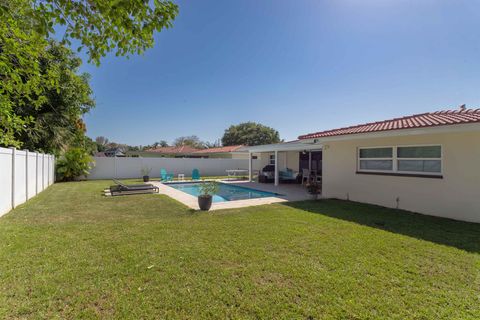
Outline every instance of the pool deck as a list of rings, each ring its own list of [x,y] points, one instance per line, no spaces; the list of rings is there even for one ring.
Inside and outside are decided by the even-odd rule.
[[[229,201],[213,203],[210,210],[215,210],[246,207],[292,201],[298,201],[309,200],[310,196],[306,191],[304,186],[297,184],[282,184],[278,186],[271,184],[243,181],[220,181],[224,183],[245,187],[263,191],[276,193],[280,194],[278,196],[252,199]],[[173,188],[167,185],[157,181],[151,181],[155,186],[159,187],[159,193],[164,194],[184,204],[190,208],[195,210],[199,210],[197,197],[188,194],[182,191]]]

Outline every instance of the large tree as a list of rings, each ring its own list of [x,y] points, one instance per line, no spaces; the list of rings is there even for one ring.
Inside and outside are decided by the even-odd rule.
[[[0,145],[21,147],[26,142],[17,138],[36,121],[35,115],[24,111],[38,109],[49,101],[49,93],[59,88],[61,79],[55,69],[44,72],[42,61],[50,59],[51,37],[55,30],[63,30],[63,35],[56,35],[62,39],[62,44],[69,44],[75,39],[78,49],[85,49],[89,60],[99,65],[101,57],[112,51],[117,55],[127,56],[141,53],[154,45],[154,32],[170,27],[178,12],[178,7],[171,1],[157,0],[153,1],[139,0],[0,0]],[[55,29],[56,24],[64,27]]]
[[[201,141],[199,137],[195,135],[190,135],[192,136],[184,136],[176,138],[173,143],[174,146],[189,146],[195,148],[201,149],[205,148],[205,144]]]
[[[109,142],[108,138],[107,138],[103,136],[99,136],[95,138],[95,142],[97,146],[98,151],[105,151]]]
[[[15,138],[22,143],[24,148],[52,153],[58,153],[66,149],[70,144],[79,142],[79,137],[83,137],[86,129],[81,117],[96,105],[92,97],[92,91],[89,85],[89,75],[85,73],[79,74],[81,60],[73,54],[71,50],[54,41],[50,41],[45,53],[39,59],[39,74],[52,80],[56,85],[45,87],[43,91],[43,101],[36,106],[32,106],[27,99],[12,100],[14,113],[23,118],[29,117],[33,120],[24,125],[24,129],[16,134]]]
[[[34,120],[31,116],[20,115],[15,113],[14,108],[28,106],[34,108],[38,107],[47,100],[43,92],[54,87],[56,83],[41,73],[39,60],[47,54],[48,42],[44,36],[34,31],[34,23],[32,18],[27,14],[30,10],[28,3],[22,0],[12,0],[7,2],[0,0],[0,145],[20,147],[23,143],[15,136]]]
[[[165,140],[160,140],[159,142],[155,142],[152,146],[153,148],[164,147],[168,147],[169,145],[167,141]]]
[[[279,132],[272,128],[258,123],[252,122],[245,122],[237,125],[233,125],[226,129],[222,138],[222,143],[224,146],[239,145],[246,145],[251,146],[276,143],[280,142]]]
[[[99,64],[101,57],[114,50],[117,56],[127,56],[131,54],[140,54],[154,45],[154,33],[170,27],[178,12],[178,6],[171,1],[165,0],[65,0],[0,0],[0,14],[2,18],[25,19],[35,33],[44,38],[48,38],[51,34],[55,33],[55,25],[63,26],[63,42],[70,44],[72,39],[79,41],[79,49],[86,48],[89,60]]]

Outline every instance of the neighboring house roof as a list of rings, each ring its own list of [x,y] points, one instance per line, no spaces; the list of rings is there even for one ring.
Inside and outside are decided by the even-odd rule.
[[[96,152],[94,156],[97,157],[106,157],[105,153],[103,152]]]
[[[369,123],[353,126],[330,130],[307,134],[299,136],[299,139],[306,139],[326,137],[345,135],[377,132],[404,129],[414,129],[450,125],[476,123],[480,122],[480,109],[467,109],[463,106],[458,110],[450,110],[419,114],[382,121]]]
[[[120,156],[124,156],[126,154],[119,149],[121,148],[111,148],[106,150],[105,149],[104,153],[106,157]]]
[[[199,150],[194,152],[195,153],[199,153],[203,154],[210,153],[228,153],[238,151],[244,146],[242,145],[236,145],[234,146],[229,146],[217,147]]]
[[[177,147],[173,146],[168,146],[170,147],[162,147],[154,148],[146,150],[146,152],[151,152],[165,154],[184,154],[193,153],[200,150],[189,146],[181,146]]]

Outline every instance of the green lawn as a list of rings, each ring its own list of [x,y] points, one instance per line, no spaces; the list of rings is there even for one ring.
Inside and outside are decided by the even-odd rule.
[[[240,318],[265,319],[480,319],[480,225],[445,220],[377,207],[335,200],[271,205],[206,213],[193,211],[165,196],[147,195],[106,198],[100,194],[109,181],[55,184],[35,198],[0,219],[0,318],[69,319],[85,318],[172,319],[213,319]]]

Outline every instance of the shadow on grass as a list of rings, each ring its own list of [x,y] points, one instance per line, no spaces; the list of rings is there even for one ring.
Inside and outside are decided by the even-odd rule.
[[[480,224],[464,222],[418,214],[402,210],[394,209],[348,201],[330,199],[332,200],[311,201],[283,203],[285,205],[294,208],[306,211],[352,222],[371,227],[428,241],[443,245],[451,246],[474,253],[480,253]]]

